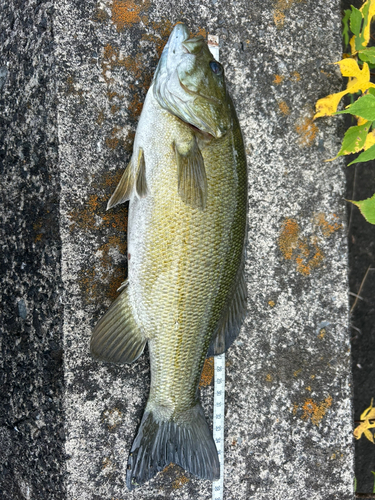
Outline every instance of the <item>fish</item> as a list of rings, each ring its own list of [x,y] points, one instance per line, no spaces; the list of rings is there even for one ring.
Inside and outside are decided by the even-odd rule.
[[[133,363],[142,353],[147,342],[150,359],[151,379],[149,395],[140,425],[129,454],[126,481],[129,490],[142,485],[171,463],[177,464],[198,478],[212,480],[220,478],[220,466],[216,447],[199,399],[199,382],[206,357],[225,352],[237,337],[246,314],[247,290],[245,275],[245,252],[247,236],[247,165],[242,133],[232,100],[227,89],[223,66],[215,60],[202,36],[192,36],[184,23],[178,23],[174,28],[163,51],[145,99],[135,136],[132,157],[108,203],[108,209],[129,200],[127,245],[128,253],[128,278],[121,287],[121,292],[93,330],[90,345],[92,356],[99,360],[120,364]]]

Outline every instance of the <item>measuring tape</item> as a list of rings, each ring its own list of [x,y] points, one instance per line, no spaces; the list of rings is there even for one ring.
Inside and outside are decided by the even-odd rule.
[[[214,357],[214,405],[213,428],[213,436],[216,446],[218,454],[220,466],[220,478],[212,483],[212,500],[223,500],[224,476],[224,427],[225,393],[225,353],[223,353]]]
[[[215,442],[218,454],[220,466],[220,478],[212,483],[212,500],[223,500],[224,476],[224,421],[225,399],[225,353],[214,356],[214,404],[213,427],[213,438]],[[208,46],[210,51],[218,62],[219,60],[219,36],[208,35]]]

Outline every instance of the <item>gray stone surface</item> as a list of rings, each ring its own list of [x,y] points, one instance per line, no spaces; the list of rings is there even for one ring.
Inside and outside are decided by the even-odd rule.
[[[225,444],[225,499],[342,500],[353,499],[353,456],[347,296],[347,252],[345,236],[344,179],[341,165],[322,161],[335,155],[339,144],[337,121],[322,120],[314,124],[311,119],[315,101],[342,86],[336,67],[328,64],[341,57],[339,1],[197,1],[165,2],[118,0],[60,1],[52,15],[49,3],[10,4],[8,14],[19,13],[6,35],[19,49],[4,52],[14,69],[1,62],[0,85],[8,123],[5,141],[9,148],[7,174],[10,201],[5,211],[9,261],[19,264],[25,251],[42,276],[30,267],[27,275],[5,263],[9,309],[5,359],[10,368],[21,351],[23,363],[7,371],[10,385],[6,395],[5,420],[28,394],[28,385],[21,383],[22,395],[12,396],[18,380],[25,376],[41,381],[33,367],[49,335],[61,347],[59,323],[63,318],[64,381],[64,413],[58,413],[62,379],[60,365],[50,365],[48,389],[57,392],[51,404],[56,426],[64,419],[66,440],[47,426],[49,434],[34,437],[37,451],[50,442],[52,447],[45,455],[53,458],[54,468],[47,480],[31,471],[27,457],[18,461],[7,484],[21,492],[4,498],[37,498],[37,479],[46,491],[58,471],[68,471],[54,482],[56,497],[79,500],[126,499],[211,498],[211,483],[195,479],[173,465],[142,488],[129,493],[125,485],[127,456],[146,401],[149,379],[147,352],[133,365],[120,368],[92,361],[87,348],[92,328],[110,303],[126,273],[126,205],[105,213],[105,205],[130,157],[138,116],[161,50],[175,21],[185,21],[193,32],[219,34],[222,60],[243,130],[249,162],[249,239],[247,269],[249,292],[249,315],[238,340],[227,356]],[[13,435],[17,415],[2,427],[11,458],[19,450],[35,450],[27,437],[17,449]],[[45,205],[51,219],[41,225],[45,239],[40,251],[31,229],[38,220],[37,207]],[[25,330],[32,307],[48,308],[37,324],[43,325],[41,338],[34,334],[35,325]],[[42,154],[21,157],[19,143],[29,142],[47,157],[45,171],[40,168]],[[207,417],[211,419],[213,386],[202,388],[202,400]],[[63,313],[57,298],[60,287],[58,217],[62,244]],[[25,337],[23,352],[12,339],[16,322]],[[17,73],[18,66],[26,67],[26,54],[31,53],[31,73]],[[29,22],[28,29],[34,37],[22,39],[22,19]],[[32,287],[45,297],[28,298]],[[23,244],[13,242],[16,233],[24,235]],[[28,106],[27,92],[38,94]],[[18,193],[24,193],[25,204],[18,203]],[[54,107],[54,91],[58,97],[57,114]],[[48,261],[39,257],[54,252]],[[53,196],[60,202],[58,215]],[[60,143],[56,157],[56,134]],[[61,453],[65,443],[66,463]]]
[[[6,500],[38,498],[47,500],[64,498],[64,425],[62,401],[63,392],[61,272],[61,244],[59,232],[59,208],[60,184],[58,166],[58,154],[55,59],[52,24],[53,2],[11,1],[1,3],[0,12],[0,151],[1,247],[0,254],[1,288],[0,335],[1,350],[0,365],[0,498]]]

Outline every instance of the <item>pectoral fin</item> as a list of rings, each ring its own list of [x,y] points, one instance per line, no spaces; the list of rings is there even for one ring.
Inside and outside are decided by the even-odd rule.
[[[178,173],[178,192],[184,202],[194,207],[204,211],[207,200],[207,180],[203,157],[197,143],[195,135],[189,143],[175,144],[175,149],[177,161]]]
[[[232,297],[224,311],[221,318],[208,350],[207,357],[224,353],[231,346],[238,335],[243,321],[246,315],[247,309],[247,289],[244,270],[244,266],[245,260],[243,255],[242,261],[237,276],[237,278]]]
[[[90,348],[93,357],[101,360],[116,363],[130,363],[136,360],[143,352],[146,340],[143,336],[141,331],[134,318],[130,303],[129,302],[128,289],[125,288],[96,326],[92,334]]]
[[[134,154],[132,157],[115,191],[109,201],[107,206],[107,210],[130,199],[135,188],[138,195],[141,198],[147,195],[146,171],[145,166],[144,153],[142,148],[139,148],[136,169],[133,164],[134,160]]]
[[[146,168],[143,149],[139,147],[138,162],[136,178],[136,190],[139,197],[142,198],[146,196],[148,192],[147,184],[146,179]]]

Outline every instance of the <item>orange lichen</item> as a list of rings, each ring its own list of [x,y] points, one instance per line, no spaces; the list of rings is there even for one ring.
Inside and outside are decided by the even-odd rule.
[[[116,26],[118,32],[122,31],[126,27],[128,28],[140,22],[141,22],[141,12],[149,8],[149,1],[143,2],[135,2],[131,0],[113,0],[112,9],[112,21]]]
[[[280,28],[284,25],[285,19],[285,15],[281,10],[277,9],[275,9],[274,14],[273,16],[275,25],[279,28]]]
[[[282,229],[278,241],[280,250],[281,250],[285,259],[296,261],[296,270],[307,277],[310,274],[312,269],[319,267],[322,263],[324,259],[324,255],[319,245],[319,238],[313,234],[308,241],[300,236],[300,229],[298,223],[293,219],[287,218],[283,223]],[[324,238],[328,238],[332,233],[343,227],[335,213],[327,218],[323,213],[315,214],[313,221],[315,226],[315,230],[320,229]]]
[[[315,139],[317,135],[319,130],[313,120],[313,115],[311,114],[308,116],[304,116],[299,119],[295,125],[295,129],[299,136],[298,142],[301,147],[307,147],[311,146]]]
[[[68,215],[72,222],[70,226],[71,232],[77,228],[84,229],[90,228],[95,226],[95,215],[90,207],[92,202],[92,197],[97,204],[97,195],[92,195],[89,197],[88,204],[83,205],[83,208],[76,208],[69,212]]]
[[[270,373],[266,375],[266,382],[271,382],[273,381],[273,377]]]
[[[332,403],[332,397],[328,396],[323,402],[317,403],[312,399],[307,399],[302,406],[303,414],[302,419],[306,420],[310,419],[314,425],[318,426],[321,421],[329,408],[331,407]]]
[[[314,220],[315,224],[320,228],[322,233],[325,238],[328,238],[332,234],[343,227],[342,223],[339,222],[340,220],[336,214],[332,214],[330,217],[331,221],[327,221],[326,217],[324,213],[319,213],[315,215]]]
[[[299,82],[301,78],[300,74],[296,71],[295,71],[293,72],[292,73],[290,79],[295,81],[298,82]]]
[[[214,359],[215,358],[211,357],[206,359],[203,368],[199,385],[199,387],[204,387],[209,386],[212,382],[214,374]]]
[[[102,71],[102,75],[107,84],[112,84],[114,80],[111,75],[112,71],[117,68],[124,67],[127,71],[131,73],[134,79],[140,79],[146,75],[144,57],[142,53],[138,53],[135,55],[122,57],[120,53],[120,49],[109,44],[107,44],[103,50]],[[116,95],[116,93],[112,93],[112,97]],[[118,97],[123,98],[123,95]]]
[[[120,110],[120,106],[118,105],[112,105],[110,109],[111,114],[113,114],[113,115],[119,111]]]
[[[326,329],[325,328],[321,328],[323,329],[320,329],[318,336],[318,338],[323,339],[325,337],[326,333]]]
[[[107,457],[105,457],[102,462],[102,469],[105,469],[109,467],[112,467],[113,464],[111,460]]]
[[[273,83],[276,85],[280,85],[284,80],[285,78],[286,77],[278,74],[275,74],[274,77]]]
[[[182,487],[187,483],[189,482],[189,480],[186,476],[182,475],[182,476],[178,478],[174,481],[173,480],[172,487],[174,489],[178,489]]]
[[[105,210],[106,204],[121,176],[122,172],[107,173],[98,182],[94,182],[92,187],[99,194],[91,194],[82,207],[76,208],[68,214],[72,222],[69,230],[73,231],[78,228],[82,231],[92,232],[105,229],[107,227],[115,228],[116,234],[109,236],[106,243],[98,247],[99,265],[81,269],[78,273],[78,283],[81,289],[82,295],[88,302],[95,300],[103,293],[99,285],[105,280],[108,284],[106,288],[106,295],[113,300],[117,295],[117,290],[126,277],[126,259],[120,264],[115,263],[111,250],[116,249],[116,254],[126,255],[126,233],[127,225],[126,208],[120,206],[107,212]]]
[[[108,137],[105,139],[105,143],[108,148],[112,149],[116,149],[119,145],[120,141],[118,138],[114,137]]]
[[[287,115],[291,114],[290,113],[290,109],[286,102],[284,101],[280,101],[278,104],[279,110],[280,110],[282,114]]]
[[[67,81],[67,88],[66,93],[69,94],[77,96],[79,96],[80,100],[80,102],[84,102],[83,94],[83,90],[81,89],[76,89],[76,88],[73,76],[68,76]]]
[[[311,237],[309,245],[306,240],[300,236],[300,229],[298,224],[294,219],[288,218],[284,220],[281,232],[278,241],[279,247],[285,259],[290,260],[294,260],[296,263],[296,270],[306,276],[310,274],[312,269],[320,266],[324,258],[324,254],[318,245],[315,237]]]
[[[107,95],[110,101],[111,101],[116,97],[121,100],[125,97],[123,96],[125,95],[119,94],[117,92],[107,89]]]
[[[102,109],[99,113],[99,114],[96,121],[99,126],[101,126],[103,123],[105,119],[104,112]]]
[[[307,249],[307,256],[305,253],[305,245],[303,242],[302,245],[304,254],[303,257],[299,256],[296,257],[297,271],[306,276],[309,275],[312,269],[320,266],[324,258],[324,254],[323,253],[316,243],[313,243],[314,248],[315,252],[312,258],[306,262],[303,260],[310,255],[310,251],[311,250]]]
[[[198,28],[196,32],[195,36],[199,36],[199,35],[204,37],[205,39],[207,35],[206,29],[204,28],[198,27]]]
[[[105,144],[108,148],[112,149],[116,149],[120,146],[124,147],[124,149],[128,149],[125,147],[128,141],[127,140],[127,136],[126,138],[122,137],[123,133],[123,130],[119,127],[113,127],[112,131],[111,132],[111,136],[105,138]]]
[[[284,220],[282,230],[278,241],[280,250],[283,252],[284,258],[290,260],[292,256],[294,250],[297,246],[299,235],[299,225],[294,219],[288,218]]]
[[[88,301],[96,300],[98,285],[96,269],[92,268],[90,269],[81,269],[78,273],[78,283],[80,287],[83,297]]]
[[[268,305],[272,308],[276,305],[275,302],[276,301],[270,300],[268,301]]]
[[[107,227],[111,226],[112,228],[116,229],[121,232],[125,232],[127,227],[127,221],[122,211],[120,212],[118,211],[112,210],[112,214],[111,211],[107,212],[101,216],[103,225],[107,226]]]
[[[277,0],[276,3],[274,13],[274,21],[277,27],[279,28],[283,27],[285,19],[285,11],[291,8],[293,4],[297,2],[299,3],[305,0]]]
[[[175,464],[173,463],[169,463],[162,471],[162,473],[166,473],[167,472],[171,469],[175,467]]]

